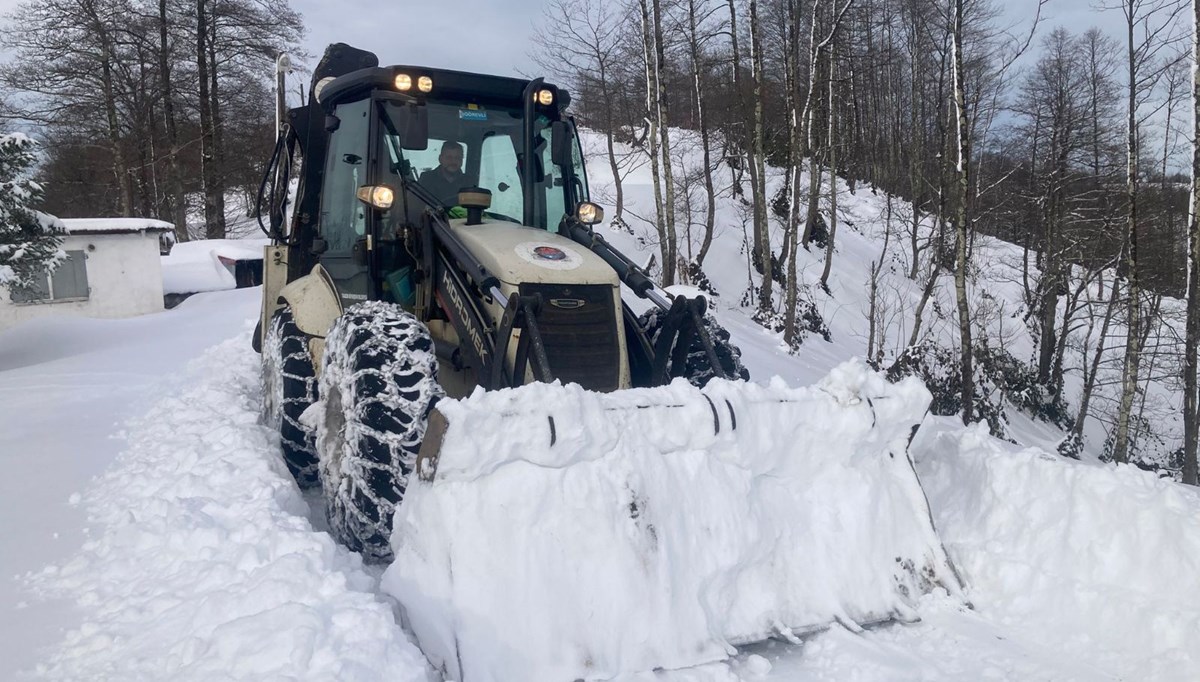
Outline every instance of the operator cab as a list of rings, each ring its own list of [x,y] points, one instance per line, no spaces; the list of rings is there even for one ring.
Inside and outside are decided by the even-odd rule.
[[[360,300],[388,298],[407,305],[410,287],[393,276],[419,257],[411,248],[413,231],[421,228],[423,213],[449,210],[450,217],[461,217],[457,196],[463,189],[480,188],[490,192],[491,204],[482,214],[483,222],[503,221],[556,232],[563,220],[589,199],[581,149],[572,119],[562,114],[570,95],[544,82],[407,66],[369,67],[318,82],[314,92],[330,132],[317,223],[319,259],[335,282],[346,306]]]

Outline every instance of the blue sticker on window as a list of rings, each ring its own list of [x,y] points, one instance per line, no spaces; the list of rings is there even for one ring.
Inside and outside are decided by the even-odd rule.
[[[461,120],[482,121],[488,120],[488,115],[486,111],[478,110],[460,109],[458,113]]]

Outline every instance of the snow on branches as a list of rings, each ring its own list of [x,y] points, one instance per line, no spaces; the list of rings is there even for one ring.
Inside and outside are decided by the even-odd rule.
[[[32,168],[36,161],[34,141],[26,135],[16,133],[0,135],[0,288],[20,289],[33,285],[40,275],[56,265],[65,256],[60,248],[63,227],[56,217],[33,209],[42,199],[42,187],[30,177]]]

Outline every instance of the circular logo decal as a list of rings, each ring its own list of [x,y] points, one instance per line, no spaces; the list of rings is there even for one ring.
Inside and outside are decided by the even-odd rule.
[[[556,270],[572,270],[583,264],[583,258],[579,253],[567,246],[554,246],[541,242],[525,242],[516,246],[514,250],[524,260],[541,268]]]
[[[533,251],[535,256],[541,259],[553,261],[561,261],[567,258],[566,253],[556,247],[546,246],[537,246]]]

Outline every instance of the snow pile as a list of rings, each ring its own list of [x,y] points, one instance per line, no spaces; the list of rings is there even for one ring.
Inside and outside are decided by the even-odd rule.
[[[231,261],[242,260],[257,260],[263,258],[263,247],[270,242],[265,239],[222,239],[218,240],[199,240],[175,244],[169,255],[162,256],[162,264],[165,294],[180,294],[215,291],[235,288],[237,284],[231,269],[221,262],[221,257]]]
[[[315,533],[306,517],[307,508],[265,428],[257,424],[259,395],[257,358],[244,334],[210,350],[190,368],[189,389],[162,398],[145,416],[129,424],[129,447],[83,498],[91,522],[100,526],[98,536],[85,544],[79,556],[60,568],[52,566],[35,578],[45,592],[74,597],[85,616],[83,624],[69,632],[59,650],[38,672],[51,679],[288,679],[339,680],[364,679],[426,680],[428,666],[397,625],[391,607],[371,594],[375,584],[357,557],[338,547],[326,533]]]
[[[845,363],[817,386],[794,390],[777,381],[768,386],[714,380],[701,392],[680,379],[667,387],[598,395],[574,386],[533,385],[438,403],[449,424],[433,483],[412,481],[394,522],[395,561],[384,575],[383,588],[401,601],[425,654],[453,680],[602,679],[661,667],[677,668],[721,660],[733,653],[731,645],[823,627],[831,622],[857,623],[914,618],[916,599],[938,585],[957,592],[905,448],[913,428],[924,413],[930,396],[916,380],[891,385],[860,363]]]
[[[912,449],[943,540],[980,611],[1056,642],[1069,651],[1139,679],[1193,679],[1200,660],[1196,634],[1200,632],[1200,594],[1194,587],[1200,564],[1200,492],[1128,466],[1100,466],[1067,460],[1033,448],[1020,449],[988,436],[985,427],[923,429]]]

